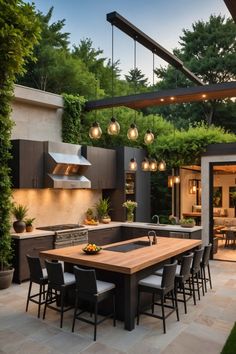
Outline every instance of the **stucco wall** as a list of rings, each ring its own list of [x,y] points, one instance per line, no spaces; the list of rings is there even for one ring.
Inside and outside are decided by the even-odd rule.
[[[190,170],[182,169],[180,170],[181,190],[181,214],[183,213],[192,212],[192,206],[197,204],[196,203],[196,194],[190,194],[189,191],[189,180],[192,179],[201,179],[201,174],[197,172],[195,172]]]

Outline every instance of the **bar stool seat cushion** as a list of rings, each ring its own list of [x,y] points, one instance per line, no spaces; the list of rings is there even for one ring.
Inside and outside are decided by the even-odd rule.
[[[42,268],[43,278],[44,279],[48,279],[48,276],[46,268]]]
[[[142,286],[152,287],[154,288],[161,289],[162,278],[156,275],[151,275],[147,277],[140,280],[138,284]]]
[[[75,283],[75,278],[74,274],[68,272],[64,272],[64,283],[65,285],[69,285]]]
[[[101,294],[115,288],[115,284],[108,282],[97,280],[96,279],[97,284],[97,288],[98,294]]]

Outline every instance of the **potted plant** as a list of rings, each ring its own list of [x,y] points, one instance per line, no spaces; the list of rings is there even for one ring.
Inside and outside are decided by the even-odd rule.
[[[90,221],[94,218],[94,214],[92,209],[90,208],[88,208],[86,212],[86,218],[89,222]]]
[[[195,226],[195,220],[192,218],[181,218],[179,222],[182,227],[185,227],[190,228]]]
[[[109,198],[100,198],[98,202],[95,205],[97,213],[100,222],[101,221],[103,223],[109,223],[111,220],[110,215],[109,217],[110,207],[110,203]]]
[[[12,209],[12,213],[14,216],[16,220],[13,224],[13,227],[16,233],[21,233],[25,231],[26,227],[26,225],[24,219],[25,218],[28,211],[27,207],[20,204],[16,205],[14,205]]]
[[[128,200],[125,202],[124,202],[122,206],[126,208],[127,210],[127,222],[133,222],[134,220],[134,210],[138,205],[138,203],[134,201]]]
[[[234,208],[234,217],[236,217],[236,191],[232,192],[231,191],[230,195],[233,202]]]
[[[97,220],[97,217],[94,215],[94,211],[90,208],[88,208],[85,214],[86,215],[85,222],[86,225],[93,225],[91,226],[97,225],[99,224]]]
[[[34,218],[28,218],[24,220],[26,227],[26,232],[32,232],[34,228],[33,225],[33,221],[36,219]]]

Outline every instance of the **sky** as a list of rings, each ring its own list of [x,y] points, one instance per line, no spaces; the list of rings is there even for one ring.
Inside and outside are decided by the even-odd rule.
[[[34,0],[36,8],[45,14],[53,6],[54,8],[52,21],[65,19],[65,24],[64,31],[70,33],[70,39],[71,45],[78,45],[81,39],[90,38],[93,43],[93,47],[102,49],[104,52],[102,56],[111,59],[111,49],[112,45],[111,32],[111,25],[106,19],[106,14],[115,11],[117,12],[172,53],[173,49],[179,47],[178,41],[183,29],[191,29],[193,23],[200,20],[207,21],[211,14],[217,15],[221,14],[227,17],[231,17],[229,12],[223,0],[113,0]],[[121,78],[134,66],[134,46],[133,39],[129,37],[114,26],[114,61],[120,60]],[[149,78],[149,82],[152,83],[152,71],[153,65],[152,53],[138,43],[137,44],[137,67]],[[155,56],[155,67],[164,66],[167,64],[161,59]]]

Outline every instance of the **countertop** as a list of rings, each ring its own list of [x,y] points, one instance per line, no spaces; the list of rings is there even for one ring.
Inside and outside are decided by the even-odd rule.
[[[104,246],[100,252],[94,255],[88,255],[83,252],[82,249],[84,245],[69,247],[40,252],[40,257],[51,259],[63,260],[64,262],[92,267],[130,275],[135,273],[143,269],[163,261],[201,245],[201,240],[194,240],[159,237],[157,239],[157,244],[151,246],[147,246],[127,252],[117,252],[105,249],[108,247],[116,245],[127,244],[139,240],[143,240],[143,238],[138,238],[121,242],[119,242]]]
[[[191,228],[186,228],[179,225],[165,225],[165,226],[152,223],[136,222],[128,223],[130,222],[111,222],[108,224],[103,224],[101,223],[95,226],[87,225],[86,224],[84,229],[88,229],[89,231],[96,230],[106,229],[115,227],[119,227],[123,226],[124,227],[152,229],[153,230],[164,230],[176,232],[186,232],[191,233],[197,231],[202,230],[202,226],[195,226]],[[16,233],[11,233],[11,237],[17,239],[25,239],[39,237],[43,236],[54,235],[54,232],[34,229],[32,232]]]

